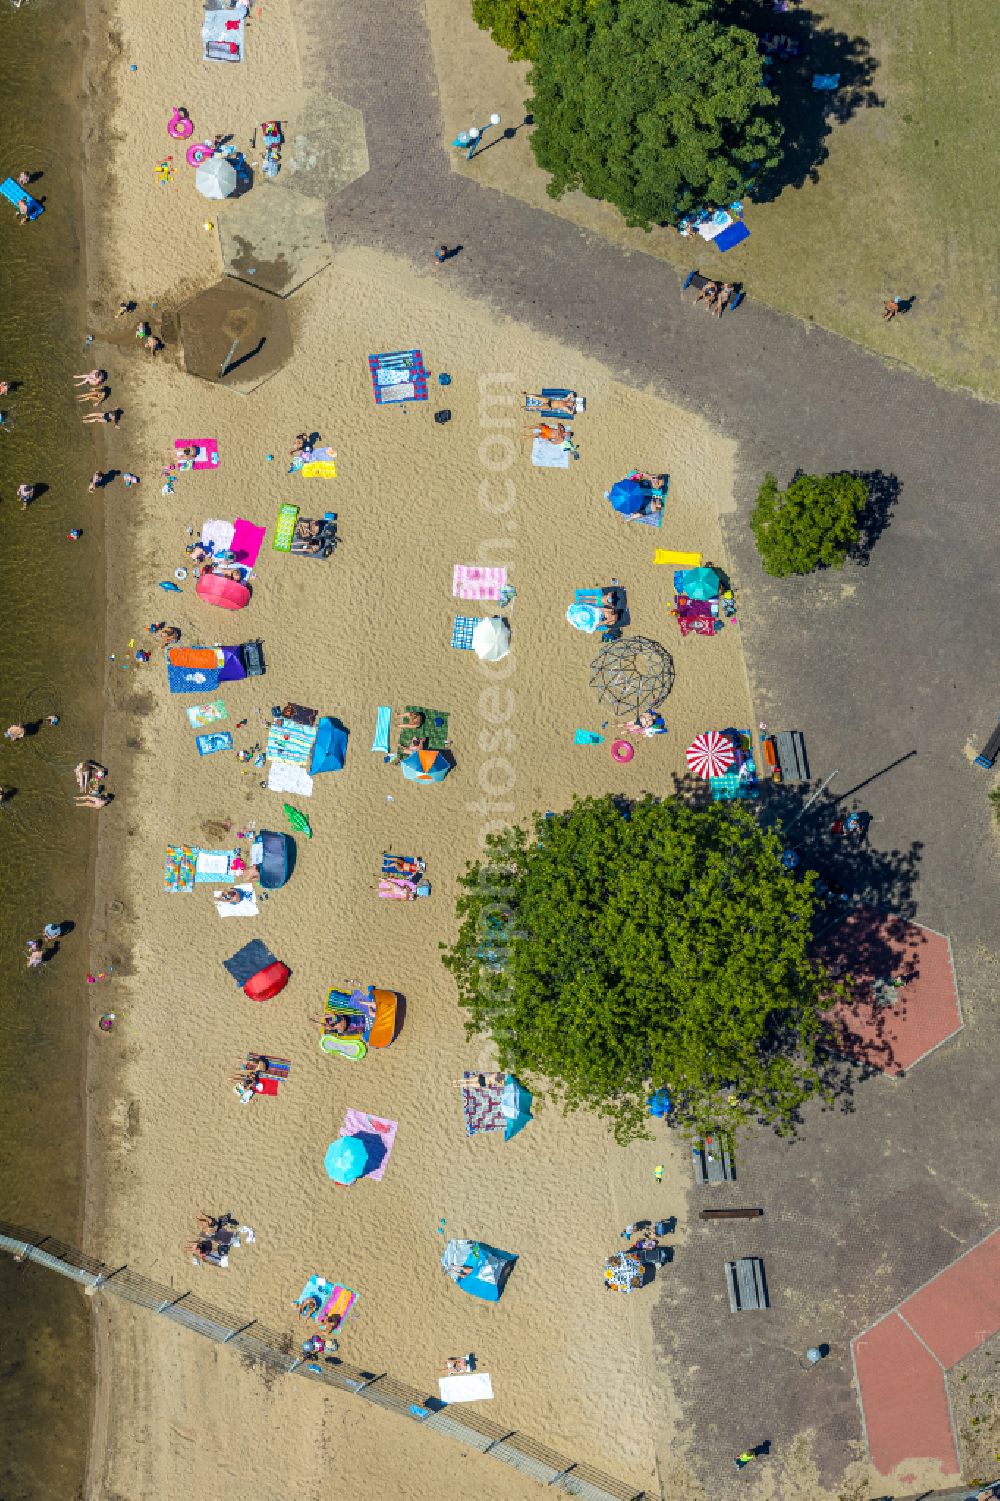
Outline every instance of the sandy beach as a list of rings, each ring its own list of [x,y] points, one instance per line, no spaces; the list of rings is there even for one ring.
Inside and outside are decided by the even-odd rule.
[[[731,503],[734,450],[697,417],[616,381],[582,350],[560,346],[451,292],[446,266],[405,264],[368,250],[343,251],[288,302],[295,350],[287,364],[250,395],[191,377],[174,342],[154,361],[113,323],[121,296],[165,331],[180,303],[221,276],[218,235],[228,207],[200,200],[183,160],[168,185],[153,176],[171,107],[183,101],[202,130],[245,136],[300,87],[290,16],[279,0],[252,14],[242,68],[191,64],[200,12],[155,16],[125,0],[129,56],[115,59],[114,189],[87,228],[105,247],[90,295],[95,359],[108,367],[126,422],[107,439],[107,465],[141,474],[138,489],[109,488],[107,723],[102,751],[117,799],[102,815],[95,949],[115,962],[115,982],[90,1000],[94,1014],[113,1002],[116,1031],[92,1037],[89,1083],[88,1248],[299,1340],[293,1299],[313,1272],[347,1284],[360,1296],[340,1343],[344,1359],[433,1391],[443,1358],[471,1348],[495,1386],[487,1415],[642,1488],[685,1486],[682,1436],[673,1432],[672,1375],[653,1350],[648,1311],[670,1292],[669,1267],[641,1297],[606,1297],[599,1272],[630,1219],[683,1216],[691,1174],[683,1145],[661,1138],[619,1150],[603,1121],[546,1107],[513,1142],[464,1134],[457,1078],[492,1061],[484,1039],[468,1041],[438,946],[453,934],[456,878],[492,825],[607,791],[669,793],[690,739],[703,728],[752,724],[737,618],[717,639],[678,639],[669,568],[652,566],[655,546],[696,550],[725,570],[718,517]],[[491,1462],[337,1394],[283,1379],[269,1382],[234,1356],[154,1318],[99,1301],[99,1397],[89,1496],[163,1498],[252,1472],[259,1496],[370,1495],[520,1497],[538,1489]],[[166,618],[190,645],[261,639],[268,672],[222,689],[237,749],[263,741],[271,706],[291,700],[340,718],[351,732],[346,766],[297,802],[313,824],[290,882],[247,921],[219,921],[208,884],[182,895],[162,889],[167,844],[230,845],[234,829],[285,827],[281,798],[231,752],[199,759],[185,710],[198,697],[169,695],[161,649],[142,667],[130,660],[150,621]],[[663,642],[676,663],[665,736],[641,743],[629,767],[572,738],[607,721],[588,681],[597,646],[564,620],[574,590],[616,578],[627,592],[631,631]],[[179,594],[161,593],[206,519],[241,517],[268,529],[245,612],[226,614],[196,598],[189,576]],[[357,980],[403,994],[406,1020],[392,1049],[354,1064],[321,1054],[314,1024],[328,989]],[[414,785],[370,749],[378,704],[419,704],[447,712],[455,769],[441,786]],[[489,612],[451,597],[452,566],[461,562],[508,567],[513,655],[493,668],[450,646],[453,616]],[[351,1106],[399,1123],[385,1178],[341,1190],[328,1182],[322,1156]],[[531,467],[521,390],[570,386],[588,398],[574,429],[581,457],[562,471]],[[496,1308],[465,1298],[439,1269],[442,1219],[448,1235],[481,1237],[521,1258]],[[419,346],[431,373],[431,400],[393,409],[374,404],[367,355]],[[326,562],[278,554],[269,543],[280,502],[338,514],[339,548]],[[602,493],[634,467],[671,476],[666,518],[660,531],[616,518]],[[293,969],[288,989],[263,1007],[246,1000],[221,961],[256,936]],[[198,1211],[232,1211],[257,1234],[223,1269],[194,1268],[184,1249]],[[375,894],[382,850],[423,856],[434,892],[405,909]],[[229,1080],[249,1049],[291,1059],[280,1097],[239,1105]],[[179,475],[173,494],[161,495],[160,467],[181,437],[217,438],[218,469]],[[292,436],[313,429],[338,453],[336,479],[286,475]]]

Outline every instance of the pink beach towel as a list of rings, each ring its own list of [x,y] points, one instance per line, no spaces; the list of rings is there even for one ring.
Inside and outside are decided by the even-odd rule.
[[[252,569],[256,564],[267,528],[256,526],[240,517],[236,517],[230,549],[235,562]]]
[[[478,600],[491,599],[499,599],[506,584],[506,569],[498,567],[480,567],[459,564],[454,566],[453,585],[453,595],[458,598]]]
[[[360,1133],[374,1134],[380,1137],[385,1147],[385,1154],[380,1164],[372,1170],[364,1175],[378,1181],[383,1177],[390,1157],[399,1122],[380,1119],[350,1107],[346,1113],[339,1136],[343,1137],[356,1135]]]
[[[174,445],[178,455],[178,468],[189,467],[194,470],[215,469],[219,464],[218,442],[214,439],[200,438],[176,439]],[[192,461],[181,457],[181,450],[192,446],[198,450],[197,455]]]

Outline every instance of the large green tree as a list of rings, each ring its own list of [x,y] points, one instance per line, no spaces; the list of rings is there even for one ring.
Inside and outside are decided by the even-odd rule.
[[[763,85],[763,68],[756,37],[747,30],[714,20],[711,0],[596,0],[539,33],[534,65],[529,77],[534,96],[527,103],[537,122],[530,141],[539,165],[552,175],[547,191],[556,198],[572,188],[617,205],[629,225],[675,224],[690,210],[726,204],[744,194],[752,180],[780,161],[781,127],[775,112],[776,98]]]
[[[494,41],[508,53],[512,60],[534,59],[541,36],[545,30],[566,20],[572,13],[585,7],[593,0],[472,0],[473,17],[479,27],[490,32]]]
[[[859,518],[870,497],[865,479],[845,472],[821,476],[801,474],[782,492],[773,474],[766,475],[750,516],[750,524],[765,571],[775,577],[808,573],[821,566],[839,568],[860,538]]]
[[[567,813],[488,836],[484,860],[467,868],[458,902],[459,933],[443,961],[456,980],[468,1032],[492,1035],[503,1067],[548,1090],[567,1110],[586,1106],[612,1118],[620,1141],[642,1133],[649,1089],[668,1088],[679,1121],[692,1129],[728,1128],[755,1117],[786,1129],[803,1100],[824,1090],[820,1057],[825,1029],[820,1012],[831,987],[809,957],[815,877],[795,877],[782,865],[780,840],[740,804],[717,803],[698,810],[678,800],[644,799],[625,809],[610,797],[577,801]]]

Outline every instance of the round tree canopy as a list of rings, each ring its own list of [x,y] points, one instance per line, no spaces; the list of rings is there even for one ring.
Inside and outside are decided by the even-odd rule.
[[[597,691],[598,701],[620,711],[635,714],[656,708],[670,693],[674,679],[674,667],[672,657],[662,645],[648,638],[634,637],[607,643],[593,662],[591,683]]]

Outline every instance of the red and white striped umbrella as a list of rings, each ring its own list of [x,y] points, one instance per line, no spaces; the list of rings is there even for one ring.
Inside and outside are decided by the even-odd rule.
[[[697,776],[707,778],[721,776],[733,765],[735,758],[735,750],[730,739],[718,731],[712,730],[699,734],[686,751],[686,760],[692,772]]]

